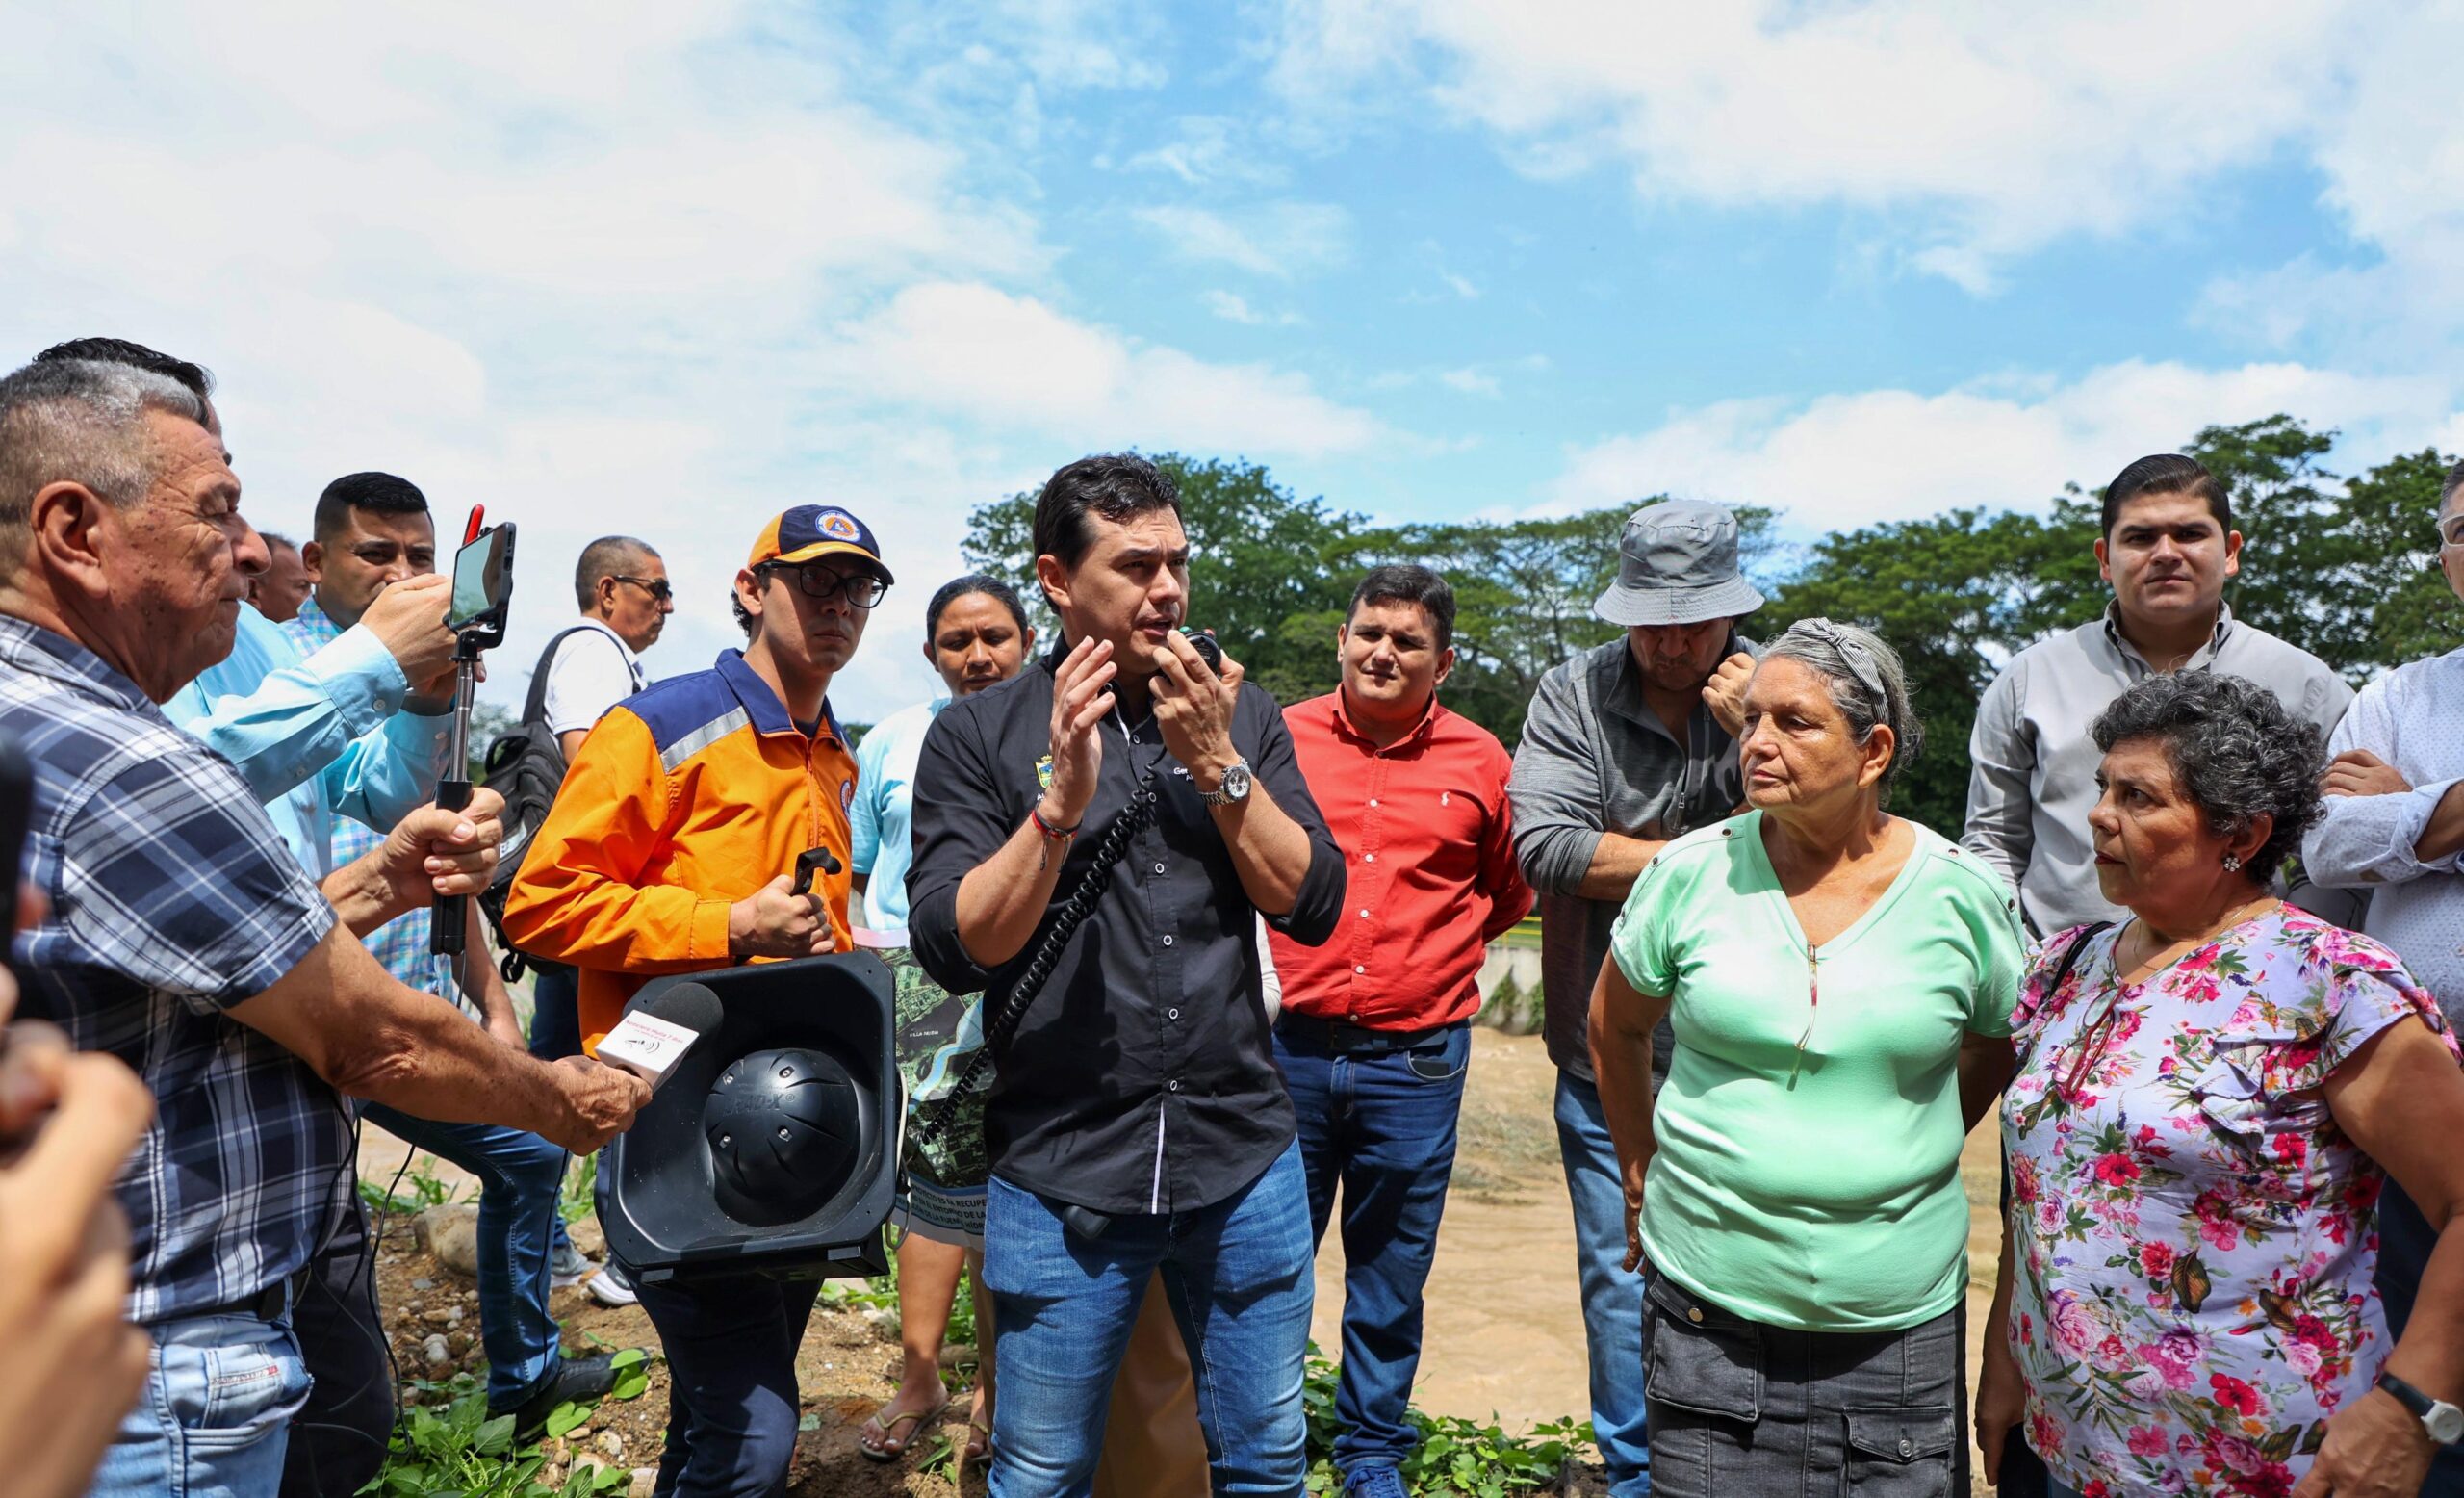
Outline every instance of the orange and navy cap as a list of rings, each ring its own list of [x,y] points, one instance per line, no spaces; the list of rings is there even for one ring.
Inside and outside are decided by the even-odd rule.
[[[894,582],[894,577],[883,562],[873,531],[850,512],[834,505],[804,504],[783,511],[762,529],[753,548],[746,567],[757,568],[768,562],[799,563],[834,554],[862,557],[885,582]]]

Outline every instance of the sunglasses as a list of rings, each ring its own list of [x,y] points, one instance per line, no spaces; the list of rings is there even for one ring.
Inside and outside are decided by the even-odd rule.
[[[642,588],[655,601],[663,604],[672,602],[674,595],[670,581],[664,579],[654,580],[624,575],[609,575],[611,581],[631,584]]]
[[[841,574],[818,562],[793,563],[764,563],[754,570],[758,574],[784,574],[793,576],[800,590],[811,599],[826,601],[844,593],[849,603],[857,608],[869,609],[879,604],[886,593],[889,584],[875,575],[863,572]]]

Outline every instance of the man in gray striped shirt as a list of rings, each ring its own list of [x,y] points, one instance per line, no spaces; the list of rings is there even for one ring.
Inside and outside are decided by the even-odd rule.
[[[2091,726],[2116,697],[2153,672],[2206,669],[2243,677],[2273,692],[2291,713],[2330,735],[2353,699],[2353,690],[2317,657],[2234,618],[2222,598],[2226,582],[2240,571],[2244,537],[2233,529],[2229,497],[2223,485],[2194,458],[2169,452],[2132,462],[2105,490],[2097,557],[2116,597],[2101,618],[2030,646],[2015,656],[1982,699],[1970,739],[1972,769],[1964,843],[2015,888],[2028,930],[2040,938],[2087,922],[2125,917],[2100,894],[2087,816],[2100,796]],[[2349,894],[2299,883],[2291,896],[2296,904],[2337,924],[2357,925],[2364,904]]]
[[[1595,1432],[1614,1498],[1639,1498],[1650,1491],[1642,1378],[1641,1278],[1625,1270],[1625,1201],[1619,1163],[1603,1116],[1588,1053],[1587,1008],[1617,915],[1641,869],[1667,840],[1731,814],[1744,794],[1735,743],[1742,689],[1754,662],[1734,625],[1763,601],[1737,571],[1738,525],[1717,505],[1671,501],[1637,510],[1622,533],[1619,581],[1595,605],[1601,619],[1626,627],[1626,635],[1575,657],[1545,675],[1529,709],[1509,786],[1517,852],[1542,913],[1546,1046],[1559,1072],[1554,1113],[1577,1228]],[[1665,1076],[1673,1040],[1664,1023],[1654,1047],[1656,1079]]]

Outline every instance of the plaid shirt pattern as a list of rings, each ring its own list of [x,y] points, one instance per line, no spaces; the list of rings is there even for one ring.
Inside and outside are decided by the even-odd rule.
[[[436,962],[430,948],[431,919],[428,908],[418,908],[363,938],[365,944],[393,977],[417,991],[434,994],[439,988]],[[345,631],[311,597],[302,602],[298,614],[282,628],[304,655],[312,654],[338,639]],[[385,835],[346,816],[336,816],[331,823],[332,866],[339,869],[381,844]]]
[[[50,899],[50,914],[17,947],[29,970],[24,1009],[63,1025],[77,1049],[113,1053],[138,1072],[156,1098],[157,1115],[116,1187],[132,1230],[131,1319],[144,1325],[198,1315],[249,1298],[302,1269],[327,1230],[350,1144],[340,1097],[290,1051],[222,1013],[272,986],[326,936],[337,919],[235,768],[173,726],[136,685],[81,645],[13,618],[0,617],[0,729],[19,741],[34,768],[35,789],[25,859],[26,877]]]

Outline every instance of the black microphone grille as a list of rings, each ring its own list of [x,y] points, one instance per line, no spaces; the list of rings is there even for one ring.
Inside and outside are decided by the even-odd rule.
[[[707,986],[698,983],[679,983],[643,996],[636,1006],[644,1013],[701,1034],[710,1033],[719,1027],[722,1016],[721,1000]]]

